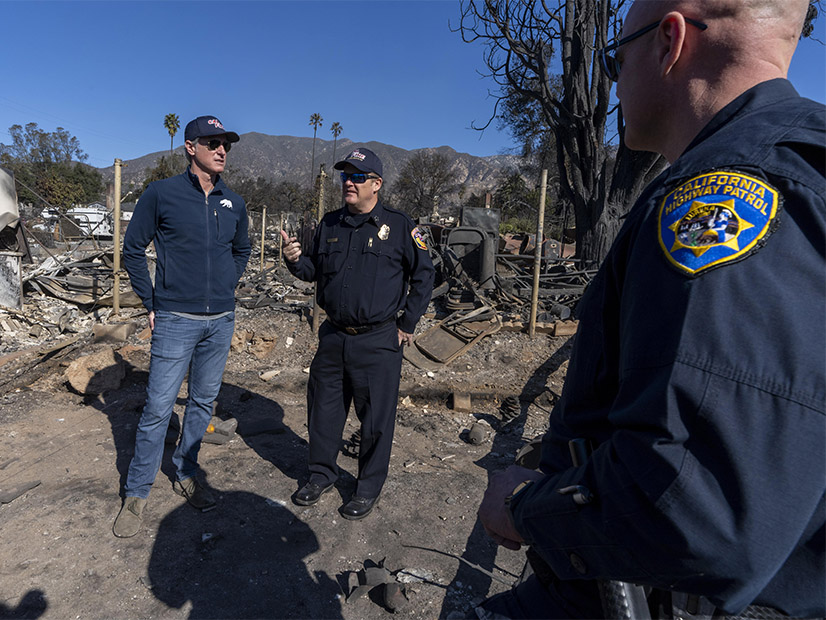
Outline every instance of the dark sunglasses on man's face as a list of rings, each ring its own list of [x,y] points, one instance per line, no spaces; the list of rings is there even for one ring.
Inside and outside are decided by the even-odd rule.
[[[211,139],[206,142],[207,148],[211,151],[215,151],[220,146],[224,147],[225,152],[230,152],[232,144],[230,142],[217,139]]]
[[[599,55],[603,70],[608,78],[612,81],[616,82],[619,76],[621,64],[611,52],[623,45],[630,42],[655,29],[660,24],[662,20],[658,20],[623,38],[599,50]],[[707,25],[703,23],[684,16],[685,22],[698,28],[702,31],[707,29]]]
[[[371,176],[365,173],[351,173],[341,172],[340,175],[342,184],[349,180],[356,184],[361,184],[365,182],[369,179],[374,179],[379,177]]]

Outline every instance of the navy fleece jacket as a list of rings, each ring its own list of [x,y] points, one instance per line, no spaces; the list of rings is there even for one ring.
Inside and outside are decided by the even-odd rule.
[[[124,238],[123,261],[134,291],[149,311],[162,310],[195,313],[216,313],[234,310],[235,304],[234,289],[245,269],[250,253],[247,212],[244,200],[230,189],[219,179],[207,198],[197,178],[188,169],[180,175],[151,183],[139,199]],[[154,286],[150,278],[145,251],[150,242],[154,242],[157,259]]]

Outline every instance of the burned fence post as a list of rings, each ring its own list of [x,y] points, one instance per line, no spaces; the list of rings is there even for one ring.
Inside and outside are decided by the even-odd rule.
[[[319,174],[316,181],[317,185],[317,225],[320,226],[321,221],[325,214],[324,195],[324,181],[327,176],[323,162],[320,166]],[[313,327],[313,331],[314,335],[318,336],[319,326],[324,319],[325,313],[318,303],[318,288],[317,283],[314,283]]]
[[[278,248],[277,249],[277,266],[280,270],[282,263],[283,239],[281,235],[281,231],[284,230],[284,215],[282,211],[279,215],[279,231],[277,237]]]
[[[531,300],[530,318],[529,327],[529,336],[531,339],[535,337],[536,327],[536,319],[538,300],[539,283],[543,246],[543,230],[547,183],[547,169],[543,169],[541,176],[540,200],[538,213],[535,249],[533,281]]]
[[[260,258],[259,271],[263,271],[264,269],[265,243],[267,226],[267,206],[263,204],[262,209],[261,231],[260,250]]]
[[[119,313],[120,307],[120,261],[121,257],[120,234],[121,204],[121,188],[122,160],[115,157],[114,164],[114,209],[113,252],[113,312],[116,317]]]

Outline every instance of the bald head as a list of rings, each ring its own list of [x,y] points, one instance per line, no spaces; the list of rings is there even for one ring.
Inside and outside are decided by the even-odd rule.
[[[637,117],[646,123],[645,136],[632,126],[635,110],[626,115],[629,147],[659,152],[673,161],[711,118],[736,97],[757,84],[774,78],[785,78],[806,17],[809,0],[637,0],[628,12],[623,28],[623,37],[659,20],[659,25],[648,40],[642,40],[635,50],[633,42],[619,49],[618,58],[624,62],[617,91],[625,111],[636,90],[655,94],[661,100],[659,105],[648,103]],[[635,69],[648,73],[650,79],[637,78],[637,83],[622,85],[626,66],[629,74]],[[705,24],[708,28],[695,27],[694,22]]]
[[[773,67],[785,78],[804,23],[808,6],[808,0],[637,0],[629,11],[628,20],[650,23],[672,12],[677,12],[708,24],[710,28],[703,34],[703,46],[699,48],[698,60],[715,68],[732,64],[749,66],[750,71],[763,65],[763,71]],[[764,79],[770,79],[779,75],[772,75]]]

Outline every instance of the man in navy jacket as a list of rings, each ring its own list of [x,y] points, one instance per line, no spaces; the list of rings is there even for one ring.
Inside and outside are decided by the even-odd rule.
[[[189,123],[185,130],[185,147],[189,166],[183,174],[150,184],[138,202],[123,242],[123,261],[133,288],[149,312],[149,323],[152,330],[151,358],[146,403],[137,429],[135,453],[129,467],[124,493],[125,499],[112,529],[117,537],[133,537],[139,530],[142,512],[161,463],[169,420],[185,374],[189,372],[188,395],[180,439],[172,459],[177,471],[172,489],[195,507],[204,511],[215,507],[214,496],[196,480],[198,450],[212,413],[212,404],[218,394],[234,328],[234,289],[245,269],[250,253],[247,213],[244,200],[226,187],[219,175],[225,169],[227,153],[240,136],[226,130],[215,116],[200,116]],[[150,277],[144,249],[153,242],[157,258],[154,280]]]

